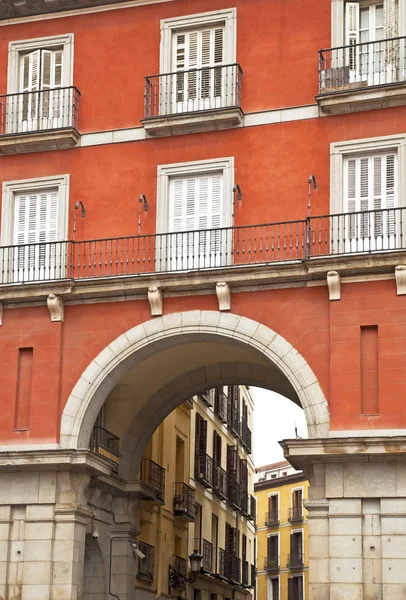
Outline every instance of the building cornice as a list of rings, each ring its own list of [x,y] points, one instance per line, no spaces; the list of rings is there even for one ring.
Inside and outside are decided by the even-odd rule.
[[[283,476],[274,479],[256,482],[254,485],[254,493],[268,489],[283,487],[290,484],[301,482],[307,482],[306,478],[302,471],[291,475]]]

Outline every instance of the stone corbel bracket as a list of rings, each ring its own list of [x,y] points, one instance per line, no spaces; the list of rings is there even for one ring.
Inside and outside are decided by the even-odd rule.
[[[148,300],[150,305],[151,311],[151,316],[162,316],[163,312],[163,297],[162,292],[160,288],[154,286],[148,289]]]
[[[395,267],[395,275],[397,291],[397,295],[405,295],[406,293],[406,265],[399,265]]]
[[[340,276],[337,271],[329,271],[327,274],[327,281],[329,292],[329,300],[332,301],[341,299],[341,289]]]
[[[218,299],[219,307],[219,311],[227,311],[231,309],[231,290],[229,284],[225,282],[218,282],[216,285],[216,294]]]
[[[3,314],[4,306],[2,302],[0,302],[0,326],[2,325],[3,321]]]
[[[64,303],[61,297],[54,294],[49,294],[47,300],[47,304],[50,314],[52,322],[64,322]]]

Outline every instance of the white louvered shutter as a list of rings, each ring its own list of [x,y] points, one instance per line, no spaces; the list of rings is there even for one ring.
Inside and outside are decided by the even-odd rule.
[[[17,265],[18,277],[27,280],[33,280],[41,277],[41,272],[49,277],[53,277],[56,264],[56,248],[47,243],[57,241],[58,209],[58,193],[56,189],[43,191],[17,194],[15,198],[15,211],[14,244],[25,246],[17,251]],[[46,244],[44,245],[33,245],[35,244]]]
[[[40,50],[35,51],[21,56],[20,75],[20,89],[22,92],[26,92],[21,99],[21,119],[24,121],[29,121],[37,118],[38,94],[29,92],[37,92],[40,88]]]
[[[358,54],[359,48],[355,45],[359,43],[359,33],[360,13],[359,2],[347,2],[345,6],[345,45],[351,47],[347,50],[346,63],[349,66],[351,71],[355,71],[358,64]]]

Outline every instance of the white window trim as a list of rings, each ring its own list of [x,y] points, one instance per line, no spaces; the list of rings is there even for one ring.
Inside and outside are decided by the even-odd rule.
[[[274,600],[270,597],[270,593],[271,581],[278,580],[278,594],[279,598],[281,597],[280,588],[281,583],[280,582],[280,576],[275,576],[273,577],[268,577],[268,600]]]
[[[225,206],[229,199],[231,209],[227,215],[229,222],[224,223],[223,227],[231,227],[233,223],[234,207],[234,200],[232,191],[234,183],[234,157],[204,160],[184,163],[171,164],[158,166],[157,197],[156,220],[156,233],[167,233],[168,231],[170,196],[170,178],[178,176],[187,176],[191,174],[198,175],[208,174],[212,172],[223,171],[224,197]]]
[[[334,143],[330,144],[330,213],[334,214],[343,212],[344,186],[344,159],[352,155],[356,155],[395,150],[398,157],[398,185],[397,196],[399,200],[398,206],[405,206],[406,195],[404,191],[406,188],[406,134],[374,138],[363,139]]]
[[[344,25],[345,21],[345,0],[332,0],[331,7],[331,48],[339,47],[345,45],[345,29]],[[401,0],[399,3],[398,36],[406,36],[406,3]],[[385,0],[381,1],[385,4]]]
[[[7,93],[11,94],[19,92],[19,79],[20,57],[21,53],[53,47],[63,47],[63,58],[64,62],[62,87],[73,86],[73,68],[74,34],[68,34],[15,41],[9,42],[8,60]]]
[[[190,29],[217,25],[221,23],[225,23],[225,50],[224,55],[226,64],[231,64],[236,62],[236,28],[237,8],[228,9],[171,18],[161,20],[160,68],[160,74],[172,72],[172,41],[174,32],[184,29]]]
[[[68,216],[70,175],[65,175],[3,182],[2,189],[2,204],[1,219],[0,240],[1,246],[8,246],[13,244],[14,218],[14,197],[16,193],[53,188],[58,188],[58,202],[59,206],[58,215],[58,233],[60,233],[62,240],[68,240]]]

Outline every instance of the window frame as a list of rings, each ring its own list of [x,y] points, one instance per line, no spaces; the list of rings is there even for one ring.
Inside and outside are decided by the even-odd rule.
[[[279,576],[268,577],[268,600],[274,600],[273,595],[273,593],[271,597],[272,587],[272,581],[278,581],[278,599],[275,600],[278,600],[279,600],[281,596],[280,591],[281,584],[280,581],[280,576],[278,575]]]
[[[232,64],[236,62],[236,30],[237,8],[227,9],[174,17],[161,20],[160,25],[161,32],[160,55],[160,74],[163,74],[172,72],[173,34],[183,30],[192,30],[210,26],[216,26],[224,23],[225,28],[224,51],[224,64]]]
[[[273,493],[268,493],[268,514],[269,512],[269,498],[272,497],[277,497],[277,518],[280,523],[280,508],[281,510],[280,501],[280,492],[271,492]]]
[[[304,529],[303,527],[301,528],[292,528],[290,531],[290,536],[289,540],[290,552],[292,555],[291,547],[292,549],[291,541],[292,537],[291,536],[295,534],[300,533],[302,538],[302,559],[303,567],[304,569],[305,561],[305,544]]]
[[[38,50],[61,47],[63,48],[63,70],[62,87],[69,87],[73,85],[73,69],[74,47],[74,33],[15,41],[9,41],[8,60],[7,83],[7,94],[14,94],[19,92],[19,85],[20,79],[19,75],[20,63],[20,58],[23,53]]]
[[[223,175],[224,205],[224,211],[225,221],[222,227],[232,227],[234,214],[234,199],[232,190],[234,183],[234,157],[204,160],[182,163],[178,163],[158,166],[157,183],[156,222],[156,233],[161,234],[168,233],[170,202],[170,180],[174,177],[186,177],[190,175],[202,175],[222,171]],[[226,210],[228,201],[230,210]]]
[[[27,192],[35,190],[45,190],[51,188],[58,188],[58,230],[61,236],[61,241],[68,241],[68,222],[70,175],[68,174],[58,176],[35,178],[31,179],[8,181],[2,183],[2,204],[1,217],[0,240],[1,246],[8,246],[13,245],[13,240],[15,209],[15,193]]]
[[[406,134],[400,134],[391,136],[364,139],[333,143],[330,146],[330,214],[344,213],[344,160],[349,157],[356,155],[367,155],[382,152],[393,151],[397,152],[398,177],[398,188],[396,192],[398,200],[398,207],[402,207],[406,206],[406,193],[401,191],[406,189]]]

